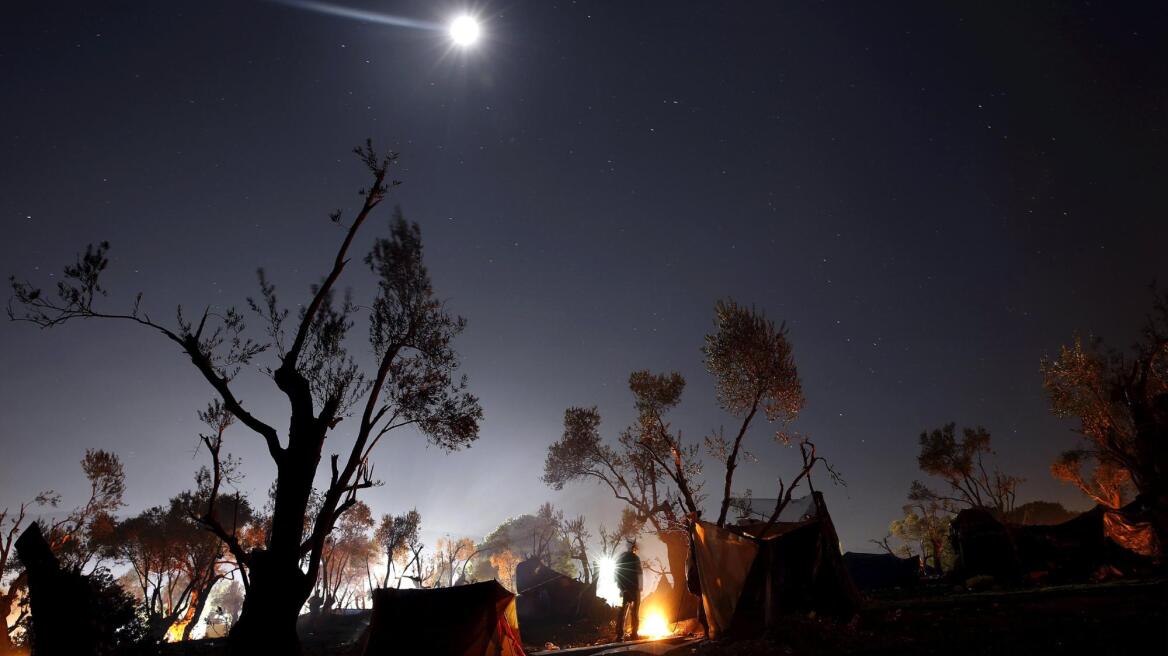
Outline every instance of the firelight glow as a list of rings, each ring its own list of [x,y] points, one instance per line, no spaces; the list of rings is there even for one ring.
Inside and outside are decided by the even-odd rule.
[[[481,33],[481,29],[479,24],[473,17],[464,14],[457,17],[450,24],[448,32],[454,43],[463,47],[469,47],[475,44],[479,40]]]
[[[646,611],[640,619],[638,630],[638,635],[644,638],[655,639],[661,639],[669,636],[673,633],[670,627],[669,622],[662,610],[654,608]]]

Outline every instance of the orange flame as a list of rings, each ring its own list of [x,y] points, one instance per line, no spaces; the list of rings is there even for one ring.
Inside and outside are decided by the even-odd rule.
[[[167,631],[165,640],[169,643],[180,642],[183,638],[183,633],[186,626],[189,622],[180,620],[170,626]]]
[[[674,632],[671,628],[670,623],[662,609],[652,608],[643,613],[638,626],[638,634],[642,637],[656,640],[671,636]]]

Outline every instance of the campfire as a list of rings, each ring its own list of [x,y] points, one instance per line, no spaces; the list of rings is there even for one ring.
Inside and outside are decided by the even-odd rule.
[[[665,614],[661,609],[654,608],[646,611],[640,619],[638,630],[639,637],[657,640],[668,637],[674,634],[670,623]]]

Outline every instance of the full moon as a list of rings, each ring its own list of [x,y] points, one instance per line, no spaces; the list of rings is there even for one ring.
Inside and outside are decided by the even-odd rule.
[[[463,15],[454,19],[449,26],[449,34],[452,40],[459,46],[468,47],[474,44],[479,39],[481,30],[477,21],[472,17],[468,15]]]

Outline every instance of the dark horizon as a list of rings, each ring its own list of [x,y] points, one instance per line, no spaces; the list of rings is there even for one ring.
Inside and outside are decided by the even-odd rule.
[[[244,306],[262,266],[290,306],[326,271],[340,235],[327,212],[353,208],[366,176],[348,150],[368,137],[402,153],[391,203],[420,224],[436,291],[470,326],[455,344],[486,415],[480,440],[470,449],[450,456],[402,434],[375,455],[384,485],[364,496],[377,514],[419,508],[427,543],[444,534],[480,537],[509,516],[532,512],[544,501],[610,524],[620,506],[600,487],[578,484],[556,493],[539,481],[547,445],[560,436],[565,407],[599,405],[609,439],[634,417],[626,379],[632,370],[682,371],[689,383],[674,422],[692,439],[734,421],[718,411],[699,349],[719,298],[753,304],[788,326],[808,403],[792,428],[810,434],[848,482],[839,488],[818,477],[845,548],[871,552],[917,477],[917,435],[948,422],[990,429],[1001,469],[1025,477],[1018,501],[1051,500],[1082,510],[1088,499],[1047,471],[1057,454],[1074,445],[1073,422],[1050,415],[1038,363],[1080,333],[1126,348],[1151,305],[1150,282],[1165,280],[1168,24],[1161,4],[1106,7],[1071,2],[1040,8],[756,4],[678,12],[663,4],[520,3],[480,6],[487,39],[477,51],[449,52],[441,34],[342,19],[268,2],[133,3],[20,3],[0,30],[6,96],[0,177],[4,272],[45,284],[89,242],[111,241],[110,302],[127,307],[140,289],[153,316],[170,320],[174,306]],[[0,495],[8,506],[54,487],[69,507],[83,494],[78,462],[88,446],[114,451],[126,462],[128,513],[159,503],[194,484],[199,410],[212,394],[173,345],[129,326],[89,323],[46,331],[2,321],[0,349],[6,456],[0,466]],[[761,462],[744,466],[735,487],[769,497],[774,475],[794,471],[797,455],[772,444],[761,426],[750,437]],[[244,459],[247,493],[262,499],[273,473],[259,440],[237,429],[228,448]],[[402,2],[348,5],[439,23],[458,7]],[[254,373],[240,380],[252,408],[278,425],[284,407]],[[368,298],[370,278],[355,266],[343,281]],[[358,251],[384,233],[391,207],[383,207]]]

